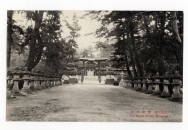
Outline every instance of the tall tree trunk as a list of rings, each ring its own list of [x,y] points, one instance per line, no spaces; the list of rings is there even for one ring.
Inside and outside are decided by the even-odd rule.
[[[164,55],[162,45],[164,42],[164,37],[165,23],[166,19],[165,14],[165,12],[161,12],[160,17],[160,25],[161,23],[160,32],[159,41],[159,45],[157,51],[158,49],[158,70],[160,74],[160,75],[164,75],[165,71],[165,67],[163,55]]]
[[[42,53],[43,49],[43,45],[39,32],[40,27],[42,22],[43,14],[44,11],[35,11],[35,16],[38,16],[33,20],[35,20],[35,24],[34,29],[32,32],[32,36],[31,40],[32,39],[30,43],[29,44],[29,54],[26,66],[28,67],[26,68],[30,71],[37,65],[41,58]]]
[[[132,74],[129,68],[129,65],[127,56],[126,52],[127,54],[126,49],[124,53],[125,58],[125,62],[127,70],[129,77],[132,77]]]
[[[127,33],[127,39],[128,45],[130,52],[130,56],[132,63],[133,72],[135,77],[138,77],[138,75],[136,71],[134,57],[133,59],[133,54],[132,49],[129,42],[130,42],[129,35],[129,33]]]
[[[11,50],[11,47],[13,43],[12,34],[13,33],[12,26],[13,21],[12,20],[13,12],[14,11],[11,10],[7,11],[7,18],[8,16],[7,22],[8,26],[7,27],[7,67],[11,66],[10,65]]]
[[[135,24],[131,21],[130,20],[129,27],[130,34],[132,49],[133,49],[134,57],[135,61],[139,76],[142,77],[143,76],[143,72],[141,67],[140,62],[138,58],[137,50],[136,49],[135,44],[134,29],[133,24]]]
[[[130,70],[128,61],[126,48],[125,45],[126,44],[125,40],[125,36],[123,34],[124,45],[123,43],[124,51],[125,63],[129,77],[132,77],[132,74]]]
[[[181,49],[182,47],[183,48],[182,40],[181,40],[178,29],[177,20],[176,11],[172,11],[171,13],[172,23],[172,27],[173,33],[178,45],[180,46],[180,48],[179,50],[178,48],[176,51],[177,56],[176,57],[178,62],[179,60],[180,68],[180,73],[183,74],[183,51],[182,50],[184,49]]]
[[[175,38],[178,42],[182,43],[182,41],[180,37],[178,29],[177,20],[176,11],[172,11],[171,13],[172,23],[172,29],[174,33]]]

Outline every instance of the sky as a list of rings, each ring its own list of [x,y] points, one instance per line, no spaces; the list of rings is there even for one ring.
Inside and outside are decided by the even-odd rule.
[[[62,23],[62,28],[63,32],[62,33],[62,37],[64,38],[68,36],[70,36],[70,30],[66,27],[65,22],[62,21],[66,20],[71,26],[72,22],[73,14],[75,13],[77,17],[78,21],[78,25],[81,26],[81,30],[78,32],[80,35],[79,37],[75,39],[78,45],[79,50],[86,48],[89,46],[95,46],[95,42],[104,40],[105,39],[100,39],[93,35],[94,34],[85,36],[89,33],[95,32],[95,31],[99,26],[100,28],[100,22],[99,22],[96,20],[90,20],[92,19],[88,17],[84,17],[86,18],[84,19],[79,18],[82,17],[86,12],[87,11],[79,10],[80,11],[72,10],[65,10],[67,11],[62,11],[62,14],[60,15],[61,25]],[[17,21],[17,24],[24,25],[24,26],[28,26],[34,23],[34,21],[28,21],[25,17],[24,19],[24,14],[16,14],[12,17]]]
[[[87,35],[86,37],[86,34],[94,32],[100,25],[100,23],[96,20],[92,20],[88,17],[85,17],[85,19],[80,19],[80,17],[81,17],[87,12],[85,11],[62,11],[64,16],[65,16],[66,20],[70,23],[72,23],[72,18],[74,13],[75,13],[78,19],[78,25],[81,26],[81,30],[78,32],[80,35],[81,36],[77,38],[76,41],[78,45],[79,49],[88,47],[89,45],[93,46],[96,44],[93,42],[99,41],[99,38],[97,38],[93,35]],[[63,35],[63,37],[67,35],[69,35],[69,30],[65,27],[63,27],[63,31],[64,31],[62,35]],[[64,17],[61,18],[64,19]]]

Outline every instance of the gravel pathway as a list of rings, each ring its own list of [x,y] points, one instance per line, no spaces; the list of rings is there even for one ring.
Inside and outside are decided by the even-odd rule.
[[[146,94],[129,89],[111,85],[105,85],[102,83],[88,81],[83,83],[73,84],[64,85],[48,89],[31,94],[25,97],[23,96],[12,99],[7,99],[7,114],[6,121],[44,121],[67,122],[182,122],[182,103],[168,101],[168,99]]]

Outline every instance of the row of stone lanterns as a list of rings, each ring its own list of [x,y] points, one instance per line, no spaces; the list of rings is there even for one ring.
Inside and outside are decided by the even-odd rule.
[[[163,76],[159,76],[159,74],[158,72],[155,76],[151,77],[133,77],[135,78],[126,77],[122,78],[120,82],[120,86],[127,88],[130,88],[137,91],[141,91],[147,94],[159,95],[162,97],[171,97],[169,98],[173,101],[178,101],[182,99],[181,89],[180,89],[182,85],[182,76],[177,73],[172,76],[166,76],[168,75]],[[170,87],[173,87],[172,95],[169,90]]]
[[[26,69],[23,71],[16,67],[14,70],[9,72],[7,79],[7,90],[10,94],[6,96],[11,97],[9,98],[21,95],[25,95],[29,94],[38,90],[41,90],[57,86],[62,85],[61,78],[61,74],[53,74],[55,75],[50,74],[46,74],[42,72],[38,71],[34,72],[27,71]]]

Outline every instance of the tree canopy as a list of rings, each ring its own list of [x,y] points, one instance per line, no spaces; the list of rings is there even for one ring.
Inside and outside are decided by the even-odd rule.
[[[7,57],[7,66],[9,67],[10,62],[11,58],[12,60],[10,68],[13,68],[15,64],[22,67],[26,67],[30,71],[33,69],[37,69],[53,71],[57,73],[59,69],[60,70],[65,69],[69,66],[73,66],[68,63],[76,61],[77,63],[78,59],[73,57],[76,53],[77,44],[76,43],[76,37],[79,37],[79,34],[77,32],[82,28],[78,25],[76,15],[73,16],[73,24],[66,22],[67,27],[71,30],[68,42],[61,35],[63,31],[60,19],[61,11],[32,11],[8,11],[7,18],[7,45],[8,43],[7,52],[8,56]],[[16,25],[17,20],[13,20],[13,16],[17,14],[23,14],[23,17],[32,23],[32,24],[28,26],[24,25],[25,26]],[[17,58],[17,54],[22,55],[21,59]],[[15,57],[18,61],[14,61]],[[16,50],[16,54],[15,53]]]
[[[183,73],[183,30],[183,12],[179,11],[117,11],[89,11],[87,15],[88,15],[93,19],[97,19],[101,24],[100,28],[96,29],[96,35],[99,37],[104,37],[110,39],[108,40],[116,39],[113,44],[114,50],[112,54],[113,67],[117,68],[121,67],[127,69],[129,76],[133,77],[129,69],[132,68],[133,70],[133,76],[144,76],[145,72],[148,73],[154,73],[159,72],[161,76],[167,71],[173,70],[177,70]]]
[[[34,69],[39,69],[52,71],[57,73],[62,70],[70,69],[74,69],[79,66],[78,62],[79,57],[89,57],[94,58],[95,56],[93,52],[97,50],[99,51],[97,57],[111,58],[107,65],[113,68],[119,68],[126,69],[130,77],[137,76],[143,77],[146,74],[159,72],[160,75],[164,75],[167,70],[170,74],[177,69],[183,75],[183,12],[181,11],[88,11],[88,13],[83,16],[83,18],[87,16],[98,21],[99,27],[95,32],[87,35],[95,35],[97,39],[103,38],[107,40],[96,42],[96,48],[90,47],[79,52],[78,49],[77,39],[80,35],[81,26],[78,23],[78,18],[75,13],[72,18],[72,23],[68,22],[65,17],[63,21],[66,25],[62,26],[60,18],[62,11],[45,11],[41,10],[37,11],[36,10],[30,11],[11,11],[11,10],[7,12],[7,67],[11,68],[18,65],[25,67],[30,71]],[[19,13],[24,14],[25,19],[32,24],[27,26],[25,25],[21,26],[13,18],[13,16]],[[62,37],[64,26],[70,30],[70,35],[67,37]]]

